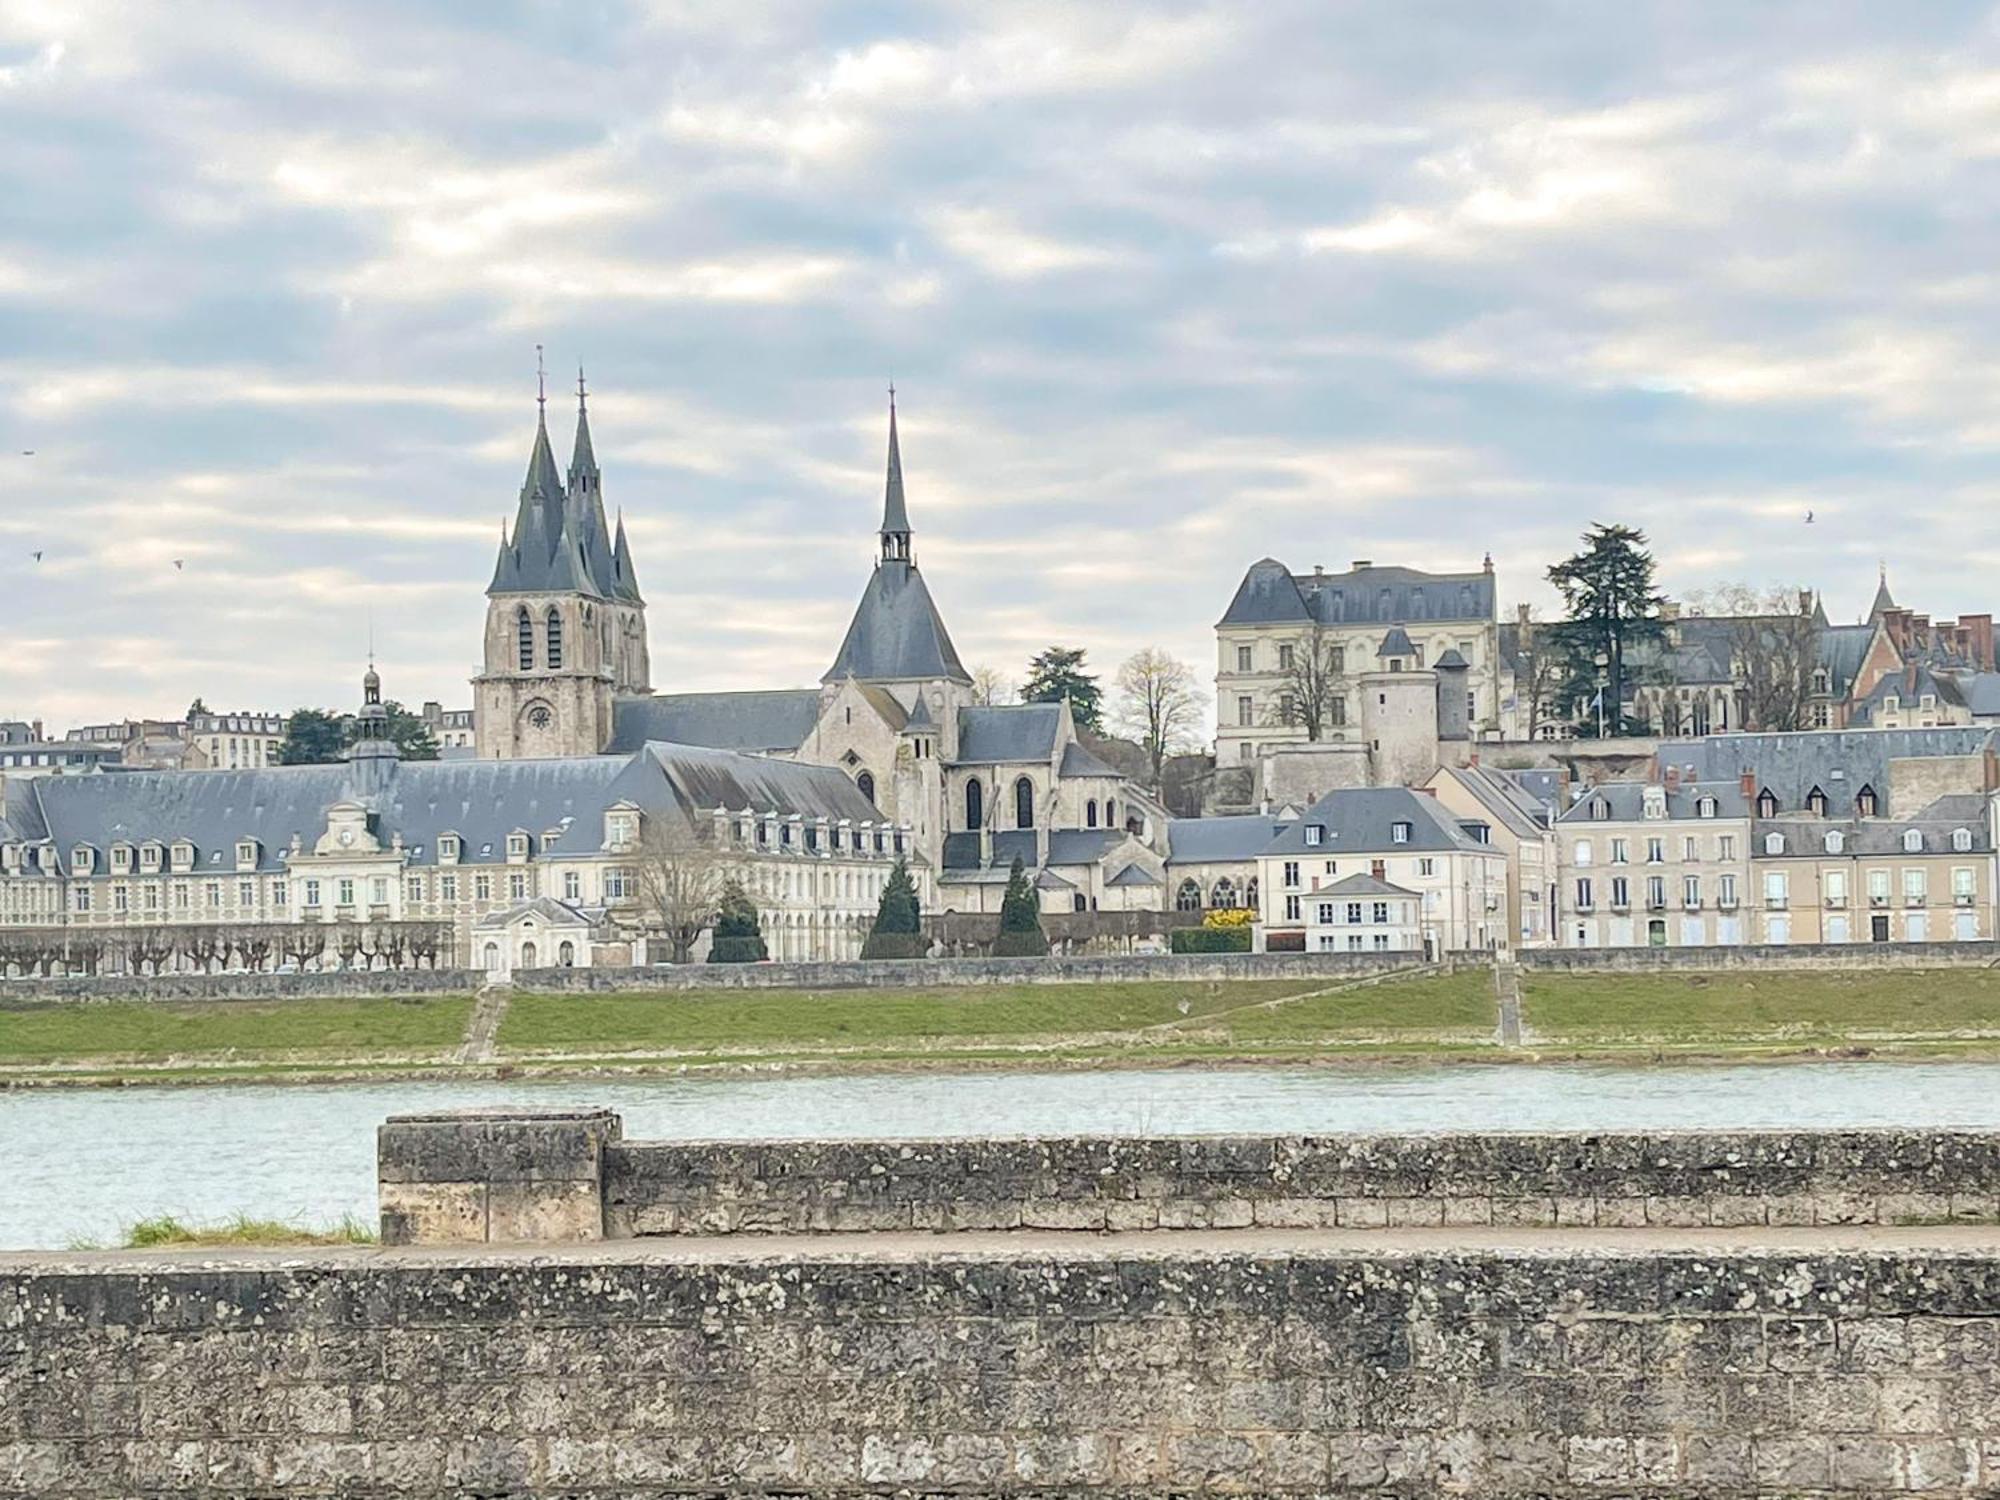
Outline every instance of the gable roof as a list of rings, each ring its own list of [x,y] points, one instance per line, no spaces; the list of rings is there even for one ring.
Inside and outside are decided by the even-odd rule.
[[[1338,857],[1341,853],[1414,852],[1499,852],[1467,835],[1433,797],[1405,788],[1349,788],[1330,791],[1272,839],[1264,854],[1306,853],[1316,857]],[[1392,824],[1409,823],[1409,837],[1401,842],[1394,841]],[[1307,845],[1306,829],[1315,826],[1324,830],[1321,844]]]
[[[959,745],[955,764],[1030,762],[1044,762],[1053,757],[1061,724],[1061,704],[1034,703],[1024,704],[965,707],[958,714]]]
[[[1059,775],[1066,776],[1122,777],[1122,773],[1102,759],[1078,741],[1071,741],[1064,748],[1059,768]]]
[[[1167,827],[1168,861],[1173,864],[1249,861],[1261,854],[1287,825],[1286,821],[1268,813],[1168,820]]]
[[[666,694],[616,699],[613,705],[613,730],[607,753],[631,753],[652,740],[719,749],[770,752],[797,749],[818,720],[820,695],[813,689],[731,692]]]
[[[1931,728],[1838,730],[1759,734],[1733,734],[1662,742],[1657,755],[1661,765],[1683,767],[1689,780],[1734,784],[1746,770],[1754,775],[1759,788],[1770,788],[1784,809],[1801,807],[1813,786],[1818,786],[1831,798],[1838,798],[1837,787],[1845,786],[1850,796],[1867,784],[1885,804],[1889,794],[1889,763],[1893,758],[1975,756],[2000,743],[2000,729],[1976,725]]]
[[[1387,896],[1417,899],[1417,893],[1364,873],[1355,873],[1336,881],[1333,885],[1320,888],[1313,893],[1316,898],[1349,898]]]
[[[945,679],[970,684],[970,675],[963,666],[919,570],[913,562],[885,558],[877,563],[834,661],[821,680],[830,682],[849,675],[865,680],[885,681]]]
[[[1594,822],[1640,822],[1644,820],[1645,782],[1604,782],[1589,788],[1558,813],[1557,822],[1587,824]],[[1701,801],[1706,798],[1714,799],[1717,819],[1740,819],[1749,817],[1752,810],[1742,792],[1740,778],[1723,781],[1684,783],[1664,789],[1666,818],[1655,822],[1671,822],[1697,819]],[[1609,809],[1605,819],[1593,818],[1591,804],[1600,802]]]

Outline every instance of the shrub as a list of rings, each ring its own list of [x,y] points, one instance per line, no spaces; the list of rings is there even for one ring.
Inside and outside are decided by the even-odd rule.
[[[1022,860],[1017,856],[1013,862],[1001,910],[999,931],[992,952],[997,957],[1021,957],[1044,956],[1048,951],[1047,939],[1040,926],[1037,900],[1026,876]]]
[[[1179,928],[1172,931],[1170,937],[1170,951],[1177,954],[1247,953],[1251,950],[1251,929],[1248,925],[1225,926],[1205,926],[1197,928]]]
[[[884,888],[875,921],[862,952],[863,959],[906,959],[924,957],[928,952],[928,942],[921,935],[920,907],[914,885],[904,860],[898,859]]]
[[[1247,908],[1210,909],[1204,914],[1203,924],[1205,928],[1218,929],[1247,928],[1255,923],[1257,913]]]
[[[758,911],[741,883],[733,877],[725,882],[715,923],[708,961],[712,963],[751,963],[763,961],[769,956],[760,931]]]

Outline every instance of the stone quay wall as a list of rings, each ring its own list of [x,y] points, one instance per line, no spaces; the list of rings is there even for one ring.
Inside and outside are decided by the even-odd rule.
[[[588,1110],[448,1113],[390,1118],[378,1132],[383,1238],[389,1244],[447,1244],[692,1235],[1060,1229],[1113,1231],[1315,1227],[1896,1225],[2000,1218],[2000,1132],[1904,1131],[1131,1138],[697,1142],[627,1142],[615,1113]]]
[[[1774,944],[1666,948],[1634,947],[1598,948],[1538,948],[1517,950],[1513,956],[1523,971],[1558,973],[1631,972],[1635,973],[1746,970],[1794,971],[1915,970],[1992,967],[2000,963],[2000,944],[1988,941],[1912,943]]]
[[[1687,1497],[1989,1495],[2000,1489],[2000,1261],[1989,1255],[1901,1252],[1240,1250],[1164,1235],[1111,1251],[1091,1247],[748,1258],[651,1254],[355,1251],[305,1259],[240,1255],[197,1265],[104,1257],[0,1260],[0,1497],[28,1500],[487,1496],[643,1500],[673,1496],[1122,1495]]]

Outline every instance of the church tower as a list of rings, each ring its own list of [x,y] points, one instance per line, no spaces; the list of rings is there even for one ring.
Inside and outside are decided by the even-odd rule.
[[[537,429],[511,532],[504,529],[488,596],[483,672],[474,679],[475,745],[484,759],[598,754],[611,739],[614,697],[651,692],[644,609],[621,516],[614,535],[609,531],[588,423],[586,386],[579,370],[577,434],[566,480],[556,466],[546,428],[546,390],[538,391]]]

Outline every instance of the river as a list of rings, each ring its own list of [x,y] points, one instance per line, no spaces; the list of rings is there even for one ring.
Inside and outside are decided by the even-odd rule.
[[[241,1213],[324,1224],[348,1213],[374,1219],[374,1128],[390,1113],[484,1104],[602,1104],[621,1111],[630,1138],[899,1137],[1080,1133],[1169,1134],[1562,1129],[1785,1128],[1891,1125],[2000,1128],[2000,1065],[1863,1062],[1723,1067],[1454,1066],[1352,1070],[1306,1068],[670,1079],[618,1082],[488,1082],[315,1086],[230,1086],[0,1093],[0,1248],[48,1248],[110,1237],[132,1220],[164,1212],[206,1221]]]

